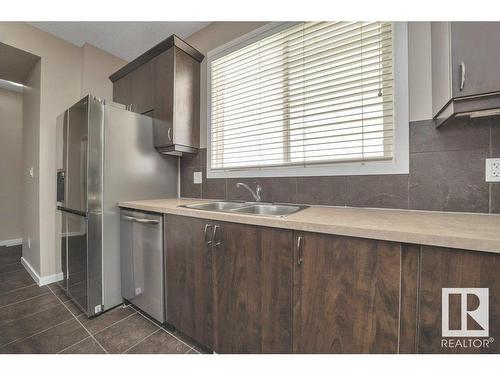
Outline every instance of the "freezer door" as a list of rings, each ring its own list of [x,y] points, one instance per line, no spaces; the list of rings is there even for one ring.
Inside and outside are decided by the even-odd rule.
[[[67,134],[66,143],[63,149],[67,151],[65,174],[65,197],[64,207],[71,210],[83,213],[87,211],[87,166],[88,144],[88,97],[85,97],[73,106],[67,112]]]
[[[68,278],[67,282],[68,294],[73,301],[88,315],[89,308],[88,303],[88,277],[87,246],[87,217],[67,212],[65,213],[67,224],[67,272]]]

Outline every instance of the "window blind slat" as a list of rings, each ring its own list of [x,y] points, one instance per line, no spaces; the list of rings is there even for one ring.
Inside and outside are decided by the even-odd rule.
[[[257,168],[269,166],[304,165],[322,162],[343,162],[347,160],[392,159],[394,134],[393,115],[393,45],[392,24],[385,22],[305,22],[269,36],[210,62],[210,143],[211,169]]]
[[[346,50],[340,51],[334,49],[330,51],[323,50],[313,55],[303,53],[299,55],[294,59],[289,59],[282,54],[278,55],[275,59],[263,65],[261,61],[267,59],[263,56],[257,56],[255,60],[247,62],[247,65],[242,67],[241,71],[228,71],[222,70],[218,75],[216,70],[213,70],[213,79],[222,78],[227,85],[236,82],[246,76],[252,76],[257,71],[264,77],[271,77],[278,72],[284,70],[291,71],[304,69],[303,64],[307,59],[309,69],[326,60],[333,62],[343,63],[347,60],[357,58],[359,63],[363,55],[367,57],[375,51],[382,53],[392,51],[383,51],[389,49],[393,46],[384,40],[380,40],[374,37],[372,45],[368,43],[371,39],[367,41],[367,45],[356,45]],[[283,65],[283,59],[286,59],[286,66]],[[384,42],[382,47],[380,42]]]
[[[293,57],[288,55],[294,51],[303,54],[306,47],[310,46],[319,47],[319,42],[317,46],[309,39],[307,34],[300,32],[295,39],[285,39],[280,41],[280,45],[276,45],[266,46],[257,44],[250,46],[246,54],[237,56],[231,60],[222,58],[213,63],[214,72],[217,72],[219,68],[230,72],[231,68],[240,67],[239,64],[252,62],[254,58],[260,57],[264,57],[266,61],[262,66],[268,65],[268,59],[274,54],[280,54],[293,62]],[[334,38],[326,38],[325,40],[331,44],[336,43],[339,49],[342,47],[348,47],[353,42],[341,44],[341,42],[345,42],[348,38],[339,38],[344,34],[339,34]],[[380,38],[384,38],[391,39],[390,31],[390,27],[382,27],[378,26]],[[360,43],[359,37],[362,32],[362,26],[356,25],[353,32],[349,37],[358,36],[354,43]],[[370,36],[369,27],[365,25],[363,34],[364,38],[363,44],[369,45],[369,41],[367,40]],[[284,45],[286,45],[286,49],[283,49]]]
[[[382,70],[377,62],[373,64],[353,67],[334,74],[327,71],[319,71],[309,75],[305,74],[302,76],[304,81],[311,81],[320,82],[327,79],[331,82],[335,82],[339,83],[357,79],[363,80],[380,76],[384,74],[392,74],[392,65],[388,65]],[[279,86],[283,89],[283,76],[286,76],[286,72],[283,72],[281,76],[271,79],[267,79],[262,83],[263,78],[254,77],[253,81],[243,82],[239,85],[229,86],[225,89],[219,88],[212,89],[212,96],[217,100],[228,98],[238,95],[246,95],[249,93],[265,93],[269,86]],[[287,79],[287,84],[294,86],[298,86],[299,90],[302,83],[303,87],[308,82],[297,82],[300,77],[296,77],[295,82],[289,82],[290,78]],[[245,91],[246,88],[250,89]]]
[[[384,119],[388,121],[381,123],[384,125],[392,125],[388,122],[392,117],[392,111],[388,112],[384,112],[384,116],[379,116],[380,111],[375,111],[371,113],[367,113],[366,112],[362,122],[358,115],[354,116],[338,116],[333,118],[339,121],[326,124],[333,127],[338,124],[351,124],[351,127],[358,127],[352,124],[360,124],[357,126],[368,126],[362,123],[366,123],[370,121],[381,119],[383,121]],[[247,126],[251,129],[243,130],[246,128],[242,127],[228,131],[224,138],[228,142],[234,139],[242,139],[242,137],[247,137],[252,133],[256,133],[254,128],[260,124]],[[306,122],[301,122],[302,127],[294,127],[293,130],[302,130],[306,131],[326,125],[324,124],[318,124],[318,122],[325,121],[333,121],[332,118],[324,120],[314,120]],[[264,136],[269,136],[276,133],[285,133],[282,130],[282,125],[280,121],[275,121],[276,125],[266,127],[266,129],[257,133]],[[223,135],[225,132],[221,130],[212,134],[216,135]],[[339,120],[341,119],[346,117],[351,117],[350,119]],[[234,132],[234,130],[241,130],[238,132]],[[214,144],[213,147],[219,146]]]

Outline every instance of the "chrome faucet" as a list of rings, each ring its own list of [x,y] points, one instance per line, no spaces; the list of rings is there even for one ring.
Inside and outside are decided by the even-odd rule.
[[[243,187],[249,191],[252,195],[254,199],[256,202],[260,202],[261,201],[261,197],[262,189],[259,184],[256,184],[256,188],[254,192],[248,185],[244,183],[239,182],[235,184],[237,188]]]

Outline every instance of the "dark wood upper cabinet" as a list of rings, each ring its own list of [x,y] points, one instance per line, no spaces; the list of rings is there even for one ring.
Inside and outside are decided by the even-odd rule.
[[[113,83],[113,100],[118,103],[128,106],[132,111],[143,114],[151,111],[155,109],[153,84],[154,80],[153,78],[154,74],[152,61],[140,66],[128,74],[119,79]]]
[[[132,111],[143,114],[154,112],[154,145],[161,153],[180,156],[185,152],[196,153],[199,147],[200,93],[200,63],[205,56],[174,35],[146,52],[110,76],[113,86],[113,100],[130,107]]]
[[[419,328],[418,341],[418,353],[500,353],[500,346],[496,341],[500,336],[500,258],[498,254],[425,246],[421,246],[421,263],[419,309],[418,324]],[[489,335],[480,339],[495,338],[488,347],[477,348],[471,347],[442,347],[442,288],[489,288]],[[449,297],[449,329],[477,329],[476,324],[467,317],[467,327],[463,327],[461,323],[462,312],[460,311],[461,299],[455,299]],[[476,310],[478,301],[468,298],[466,302],[468,310]]]
[[[131,97],[132,111],[143,114],[151,111],[155,109],[153,84],[154,80],[154,71],[152,62],[148,62],[140,66],[132,72],[130,73],[131,81]]]
[[[131,84],[131,76],[127,75],[119,79],[113,83],[113,101],[117,103],[124,104],[122,105],[128,106],[132,103]]]
[[[439,125],[457,116],[472,113],[479,115],[487,115],[500,108],[500,55],[498,51],[500,47],[500,22],[432,22],[431,27],[432,57],[432,87],[433,115]]]
[[[164,248],[165,252],[166,318],[167,322],[205,346],[213,348],[213,332],[212,323],[213,317],[212,304],[213,300],[212,293],[212,254],[211,247],[205,242],[204,235],[205,225],[210,225],[210,221],[174,215],[165,215]]]
[[[293,349],[294,353],[398,353],[401,246],[397,243],[313,233],[296,233],[294,256],[294,300]]]
[[[215,302],[214,348],[217,353],[292,353],[292,231],[224,222],[215,222],[217,229],[214,239],[213,253]]]

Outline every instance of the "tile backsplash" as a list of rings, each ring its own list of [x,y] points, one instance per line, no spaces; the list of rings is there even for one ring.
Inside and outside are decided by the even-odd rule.
[[[432,121],[419,121],[410,123],[410,174],[404,175],[328,176],[306,177],[281,177],[222,179],[206,179],[206,149],[202,149],[197,155],[184,155],[181,160],[181,196],[194,198],[251,200],[250,194],[245,190],[236,188],[236,182],[259,183],[263,189],[263,201],[345,206],[412,209],[469,212],[500,213],[500,183],[485,183],[485,159],[489,157],[500,157],[500,117],[488,119],[464,119],[453,124],[447,124],[436,130]],[[200,170],[203,174],[202,184],[193,184],[193,174]]]

